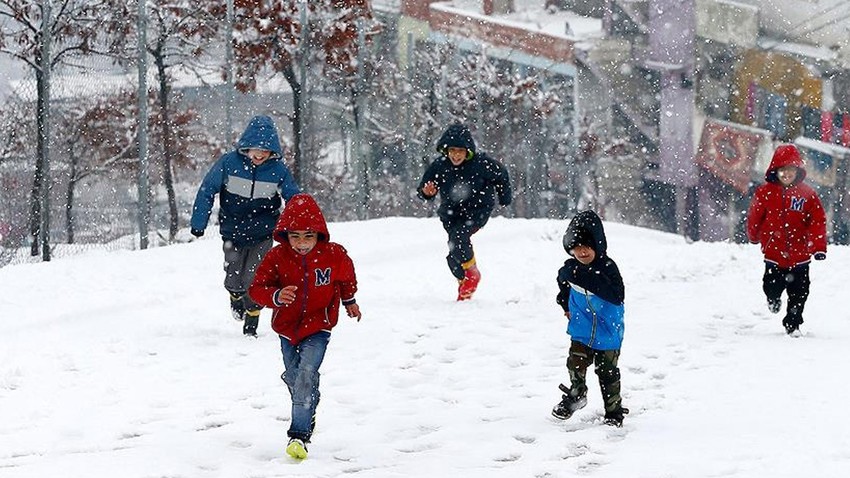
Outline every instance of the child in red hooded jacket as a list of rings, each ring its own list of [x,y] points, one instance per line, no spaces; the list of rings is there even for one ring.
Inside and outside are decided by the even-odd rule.
[[[767,298],[769,310],[777,314],[781,309],[781,293],[786,290],[788,296],[787,311],[782,323],[789,335],[795,334],[803,322],[803,311],[810,287],[809,265],[812,254],[816,260],[825,260],[827,247],[826,218],[823,206],[814,189],[804,183],[806,172],[803,161],[795,145],[785,144],[778,147],[765,174],[766,183],[758,187],[751,202],[747,219],[747,234],[751,243],[760,243],[764,255],[765,271],[763,278],[763,290]]]
[[[341,301],[349,317],[362,318],[354,297],[358,285],[353,264],[344,247],[330,241],[326,222],[318,205],[312,197],[306,194],[297,194],[288,201],[276,225],[273,237],[279,244],[272,248],[261,262],[248,292],[255,302],[273,310],[272,329],[279,334],[285,370],[283,377],[292,398],[291,424],[288,433],[290,439],[286,451],[290,456],[300,459],[307,458],[307,449],[315,424],[315,413],[319,398],[319,371],[330,337],[330,331],[337,323]]]

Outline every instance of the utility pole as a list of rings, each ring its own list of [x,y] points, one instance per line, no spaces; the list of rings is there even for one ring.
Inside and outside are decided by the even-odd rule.
[[[138,128],[137,135],[139,167],[138,182],[140,249],[148,249],[148,231],[150,223],[150,204],[148,148],[147,127],[148,121],[147,98],[147,64],[146,31],[147,26],[146,15],[146,0],[137,0],[138,57],[137,61],[138,73],[138,89],[137,93],[138,103]]]
[[[43,17],[41,27],[42,42],[41,47],[41,61],[39,66],[41,70],[42,79],[41,86],[42,108],[39,114],[42,119],[39,140],[40,151],[38,152],[43,162],[42,173],[40,231],[39,238],[32,238],[40,240],[41,244],[43,261],[50,261],[51,257],[50,244],[50,194],[51,190],[49,150],[50,126],[50,87],[51,81],[50,77],[51,69],[51,25],[52,19],[51,0],[42,0]]]
[[[365,48],[365,36],[363,20],[358,20],[357,25],[358,34],[357,41],[357,66],[355,82],[354,101],[355,139],[355,155],[360,166],[360,187],[362,191],[362,213],[360,217],[364,219],[369,219],[369,204],[371,199],[369,157],[365,152],[364,143],[365,115],[363,98],[365,94],[366,86],[363,52]]]
[[[234,81],[233,66],[234,62],[233,41],[234,13],[234,0],[227,0],[226,5],[226,21],[225,64],[226,86],[225,113],[225,143],[226,147],[230,146],[232,141],[234,98]]]
[[[306,124],[308,115],[307,113],[312,108],[307,91],[307,80],[308,60],[310,51],[309,46],[308,15],[308,0],[300,0],[301,46],[301,56],[299,64],[300,103],[301,111],[298,124],[299,131],[294,132],[295,147],[298,152],[296,156],[296,181],[300,184],[306,183],[307,177],[307,159],[306,161],[307,129]]]

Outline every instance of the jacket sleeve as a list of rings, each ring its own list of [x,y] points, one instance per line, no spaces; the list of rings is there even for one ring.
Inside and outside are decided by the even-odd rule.
[[[278,271],[277,264],[279,257],[278,251],[274,247],[262,260],[257,269],[253,280],[248,290],[249,297],[256,303],[266,307],[280,307],[283,305],[277,301],[278,293],[282,287]]]
[[[503,164],[495,160],[491,159],[491,163],[495,174],[494,181],[494,185],[497,195],[499,204],[503,206],[507,206],[511,204],[512,200],[512,192],[508,170]]]
[[[436,193],[434,196],[425,196],[422,191],[425,184],[430,181],[434,181],[436,184],[436,180],[437,172],[439,167],[440,159],[438,158],[432,162],[426,170],[417,188],[417,194],[420,199],[427,200],[432,200],[436,197]]]
[[[615,262],[609,258],[605,261],[604,266],[599,278],[602,283],[600,290],[599,296],[607,301],[616,305],[624,304],[625,293],[623,279]]]
[[[571,290],[568,279],[568,270],[566,265],[559,270],[557,281],[559,289],[556,299],[557,304],[561,306],[564,312],[569,312],[569,298]]]
[[[210,169],[205,176],[197,192],[193,206],[192,215],[190,222],[191,229],[202,230],[206,229],[214,202],[215,195],[219,193],[224,183],[224,156],[222,156]]]
[[[813,193],[811,202],[810,221],[807,230],[812,255],[819,252],[826,253],[827,249],[826,215],[822,204],[816,193]]]
[[[752,243],[759,243],[761,239],[762,227],[766,210],[765,205],[765,200],[761,189],[758,189],[754,195],[749,208],[747,216],[747,232],[748,240]]]
[[[340,247],[341,251],[339,262],[340,262],[339,273],[337,280],[339,287],[341,300],[344,306],[350,305],[356,303],[355,296],[357,289],[357,281],[353,263],[350,257],[347,253],[344,248]]]
[[[283,168],[283,174],[279,183],[278,186],[279,191],[284,200],[288,201],[296,194],[300,193],[300,189],[296,183],[288,167],[281,161]]]

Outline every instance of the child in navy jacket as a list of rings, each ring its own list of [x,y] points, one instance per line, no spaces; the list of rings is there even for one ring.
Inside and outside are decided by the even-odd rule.
[[[219,228],[223,244],[225,277],[224,287],[229,293],[232,318],[243,322],[243,334],[255,338],[261,307],[246,294],[259,263],[272,246],[272,234],[281,209],[282,202],[299,193],[299,189],[283,159],[283,151],[273,120],[267,116],[254,116],[241,136],[235,150],[221,156],[206,174],[195,198],[191,220],[191,234],[197,237],[203,236],[210,217],[216,194],[219,198]]]
[[[461,123],[454,123],[448,127],[436,144],[440,155],[426,170],[417,188],[418,197],[431,201],[439,194],[442,200],[437,212],[448,236],[449,253],[446,258],[449,269],[458,282],[458,301],[470,299],[478,287],[481,276],[470,238],[488,222],[497,201],[499,205],[506,206],[511,203],[512,197],[509,174],[503,164],[477,149],[469,129]]]

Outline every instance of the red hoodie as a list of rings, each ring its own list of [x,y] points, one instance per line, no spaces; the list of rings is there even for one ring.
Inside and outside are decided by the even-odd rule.
[[[320,331],[330,331],[337,323],[341,299],[344,305],[353,305],[357,284],[353,263],[342,245],[330,242],[326,222],[318,205],[312,197],[306,194],[297,194],[287,202],[274,230],[274,239],[279,243],[269,251],[260,264],[248,292],[251,298],[259,304],[273,309],[272,329],[295,345],[305,338]],[[315,247],[305,255],[298,254],[288,243],[287,231],[310,231],[318,233],[318,241]],[[285,306],[279,299],[280,289],[292,285],[297,286],[295,302]]]
[[[758,187],[751,203],[747,219],[747,232],[749,240],[754,243],[760,243],[765,261],[774,263],[783,268],[790,268],[810,261],[811,255],[819,252],[826,253],[827,244],[826,217],[822,204],[815,191],[803,182],[807,174],[802,159],[796,146],[786,144],[778,147],[765,174],[766,183]],[[788,187],[782,186],[777,177],[777,170],[789,164],[798,168],[798,174],[794,182]]]

